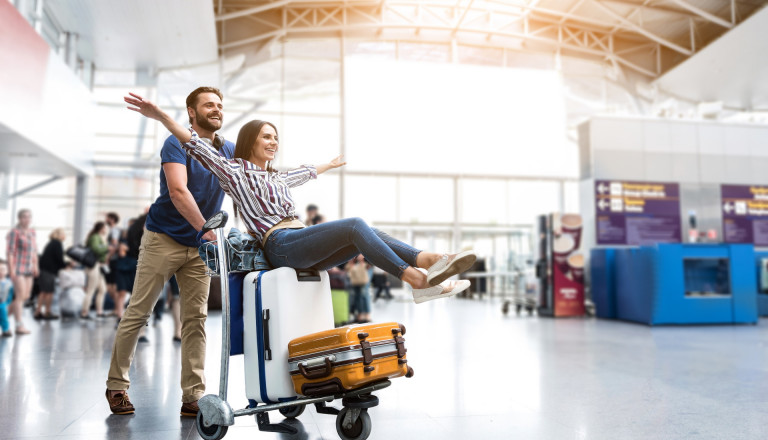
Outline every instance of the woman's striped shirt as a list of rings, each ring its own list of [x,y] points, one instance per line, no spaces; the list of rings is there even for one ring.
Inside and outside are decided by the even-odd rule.
[[[317,177],[317,169],[311,165],[304,165],[298,168],[283,172],[269,172],[252,163],[240,158],[228,159],[220,154],[215,148],[191,130],[192,137],[190,141],[182,145],[189,155],[198,161],[218,178],[221,187],[233,200],[239,211],[247,229],[261,242],[265,233],[275,225],[284,219],[296,216],[295,206],[289,189],[303,184]]]

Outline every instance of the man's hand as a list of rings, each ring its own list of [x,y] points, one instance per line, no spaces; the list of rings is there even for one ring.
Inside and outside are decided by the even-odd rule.
[[[125,102],[132,106],[126,107],[130,110],[136,111],[146,117],[160,121],[164,117],[164,112],[155,104],[147,100],[136,94],[128,92],[130,96],[124,97]]]
[[[207,241],[210,242],[217,241],[217,237],[214,231],[212,230],[203,235],[202,239]]]

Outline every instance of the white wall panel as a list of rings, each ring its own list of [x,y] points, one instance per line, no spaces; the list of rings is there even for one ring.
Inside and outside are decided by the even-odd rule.
[[[596,119],[591,121],[591,143],[593,151],[598,150],[610,150],[643,151],[643,127],[634,120],[616,119]]]
[[[700,182],[707,183],[717,183],[726,182],[725,165],[725,155],[702,155],[697,159],[699,160],[700,178]]]
[[[674,129],[670,130],[670,141],[673,152],[680,153],[698,153],[698,139],[697,124],[693,123],[674,123]]]
[[[649,152],[654,152],[671,153],[673,150],[671,141],[672,133],[678,127],[674,127],[665,121],[646,121],[642,123],[643,129],[643,141],[644,151]]]
[[[699,150],[700,154],[708,154],[721,155],[725,154],[725,132],[722,125],[699,124],[698,128]]]
[[[751,158],[744,156],[739,157],[726,155],[725,158],[725,174],[723,182],[725,183],[738,184],[752,184],[751,162]]]
[[[646,152],[644,155],[644,180],[668,182],[673,180],[674,173],[673,170],[673,156],[670,154],[650,152]]]
[[[644,164],[645,160],[644,153],[640,151],[616,151],[604,150],[595,155],[594,160],[594,178],[599,179],[641,180],[645,179],[645,175]]]
[[[672,181],[679,182],[699,182],[701,178],[701,174],[699,158],[698,154],[682,153],[672,153]]]
[[[751,136],[751,131],[749,128],[740,126],[724,126],[725,134],[725,156],[748,156],[750,153],[750,145],[752,141]]]

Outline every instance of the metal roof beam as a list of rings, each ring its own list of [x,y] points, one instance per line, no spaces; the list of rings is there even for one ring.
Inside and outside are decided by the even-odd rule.
[[[228,13],[217,15],[215,19],[217,21],[223,21],[246,16],[256,14],[270,10],[277,9],[281,8],[290,4],[291,2],[287,0],[281,0],[275,2],[250,8]]]
[[[606,6],[600,0],[592,0],[592,4],[596,6],[608,15],[622,23],[625,27],[665,46],[687,56],[693,55],[693,51],[665,39],[651,32],[632,22]]]
[[[684,0],[668,0],[685,9],[694,13],[695,14],[712,22],[728,29],[732,29],[734,25],[728,21],[714,15],[696,6],[695,6]]]

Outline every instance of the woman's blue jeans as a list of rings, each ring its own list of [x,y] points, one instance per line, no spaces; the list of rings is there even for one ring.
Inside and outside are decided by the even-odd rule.
[[[319,270],[326,270],[348,261],[361,253],[369,262],[400,279],[405,269],[410,266],[416,266],[416,258],[420,251],[368,225],[361,218],[349,218],[316,225],[301,229],[280,229],[273,232],[268,238],[265,244],[265,254],[272,267],[290,267],[302,269],[311,268]]]

